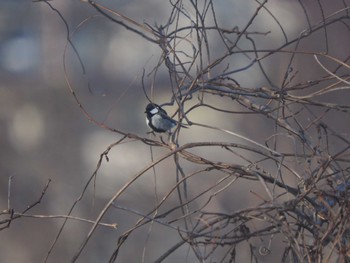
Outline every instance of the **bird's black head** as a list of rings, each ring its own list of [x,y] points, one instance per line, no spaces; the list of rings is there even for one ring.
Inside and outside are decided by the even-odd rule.
[[[149,103],[146,107],[145,114],[146,112],[147,116],[151,117],[156,114],[163,114],[167,115],[167,112],[158,105],[154,103]]]
[[[145,113],[152,113],[154,114],[158,112],[159,105],[158,107],[158,105],[153,103],[149,103],[146,107]]]
[[[157,104],[151,103],[149,103],[146,107],[145,113],[146,113],[148,117],[151,117],[156,114],[159,113],[159,108],[160,108]]]

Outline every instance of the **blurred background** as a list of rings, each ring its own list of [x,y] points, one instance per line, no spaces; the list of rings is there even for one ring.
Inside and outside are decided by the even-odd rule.
[[[67,87],[63,66],[63,55],[67,40],[67,31],[61,19],[47,4],[22,0],[1,0],[0,5],[0,138],[0,209],[6,210],[10,201],[10,207],[19,213],[38,200],[48,180],[52,180],[41,202],[27,213],[33,215],[66,215],[96,168],[101,153],[121,136],[97,126],[87,120]],[[158,62],[162,52],[158,46],[147,41],[101,16],[89,5],[80,1],[54,0],[49,3],[60,12],[66,20],[71,34],[75,30],[72,40],[78,51],[85,67],[85,74],[73,49],[68,45],[66,57],[67,72],[76,94],[91,116],[113,128],[143,137],[149,137],[144,114],[147,101],[142,90],[142,74],[144,68],[148,73]],[[110,162],[104,162],[98,173],[95,192],[91,184],[86,196],[75,209],[72,215],[93,220],[110,197],[134,175],[151,162],[150,147],[139,142],[131,142],[114,147],[109,156]],[[40,262],[44,260],[64,219],[32,218],[15,219],[9,228],[0,232],[0,262]],[[156,205],[155,184],[159,196],[166,194],[176,182],[174,161],[170,160],[157,166],[156,179],[151,173],[137,181],[119,200],[119,205],[146,212]],[[119,229],[99,227],[78,262],[106,262],[116,245],[118,236],[132,226],[139,217],[131,213],[116,210],[108,213],[102,222],[118,223]],[[123,251],[119,262],[140,262],[145,243],[150,244],[145,253],[145,262],[151,262],[180,239],[174,231],[160,225],[154,225],[150,241],[145,237],[148,227],[130,237],[131,246]],[[213,125],[236,132],[262,143],[266,140],[273,129],[269,120],[259,117],[242,120],[242,116],[231,116],[230,121],[208,109],[193,113],[189,117],[197,122]],[[147,23],[153,26],[165,24],[172,8],[168,1],[99,1],[140,23]],[[219,25],[228,28],[243,28],[257,9],[255,1],[232,1],[214,0]],[[69,262],[91,225],[85,222],[69,221],[50,256],[48,262]],[[269,1],[268,7],[282,24],[288,36],[295,39],[308,25],[306,18],[300,19],[302,11],[297,1]],[[251,199],[242,197],[255,186],[234,185],[230,192],[213,201],[211,208],[217,211],[230,211],[248,206]],[[251,28],[261,32],[272,31],[267,37],[262,35],[259,48],[279,47],[284,41],[283,35],[276,24],[266,12],[262,12]],[[169,102],[171,97],[169,74],[165,68],[161,68],[156,80],[146,78],[145,86],[147,91],[154,86],[152,97],[157,104]],[[334,31],[328,32],[329,49],[335,57],[342,57],[345,52],[349,54],[349,36],[344,34],[341,26],[334,25]],[[182,143],[193,141],[232,141],[232,137],[194,127],[184,131],[181,138]],[[233,76],[237,81],[247,87],[260,87],[269,84],[257,66]],[[282,81],[288,60],[281,55],[270,59],[265,65],[270,77],[277,85]],[[323,72],[311,59],[303,57],[297,60],[298,81],[312,79]],[[324,33],[320,32],[302,43],[305,50],[320,52],[324,50]],[[312,23],[320,22],[321,16],[318,1],[307,1],[306,6]],[[322,4],[328,15],[342,7],[342,0]],[[246,65],[248,60],[242,54],[227,62],[233,65]],[[194,257],[181,248],[179,253],[190,262],[196,262]],[[272,255],[267,256],[261,261],[271,262],[280,253],[274,249]],[[250,255],[250,251],[242,249],[238,258],[243,260]],[[200,191],[200,186],[189,183],[193,194]],[[220,45],[212,54],[214,58],[223,52]],[[226,157],[207,152],[202,154],[220,159]],[[230,101],[220,101],[221,108],[230,107]],[[8,200],[8,181],[12,177],[10,199]],[[331,99],[344,101],[349,99],[340,95]],[[166,150],[154,149],[155,156],[159,156]],[[195,169],[188,163],[184,165],[188,172]],[[200,179],[204,185],[209,177]],[[174,108],[168,106],[167,111],[171,113]],[[215,37],[211,41],[215,47]],[[246,42],[242,40],[241,49]]]

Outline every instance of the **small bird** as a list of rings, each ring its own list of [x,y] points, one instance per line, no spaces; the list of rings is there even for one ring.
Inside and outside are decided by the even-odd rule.
[[[158,105],[154,103],[149,103],[146,107],[145,114],[146,112],[146,122],[149,127],[154,131],[158,133],[162,133],[166,132],[170,133],[172,128],[174,128],[178,123],[177,121],[173,119],[168,116],[167,112]],[[179,125],[183,127],[188,128],[182,124]]]

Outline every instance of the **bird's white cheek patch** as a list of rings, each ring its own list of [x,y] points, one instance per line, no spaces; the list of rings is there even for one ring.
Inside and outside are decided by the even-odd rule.
[[[151,114],[155,114],[159,112],[160,111],[156,108],[152,109],[150,112]]]

